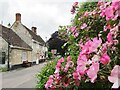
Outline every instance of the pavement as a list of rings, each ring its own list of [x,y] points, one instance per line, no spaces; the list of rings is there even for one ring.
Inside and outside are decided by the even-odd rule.
[[[47,62],[44,62],[37,65],[34,65],[30,67],[19,69],[14,70],[7,72],[3,72],[2,75],[2,88],[35,88],[35,86],[37,81],[36,74],[38,74],[40,72],[41,68],[47,64]]]

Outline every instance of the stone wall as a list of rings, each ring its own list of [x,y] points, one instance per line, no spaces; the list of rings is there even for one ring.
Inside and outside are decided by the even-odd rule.
[[[22,58],[22,53],[25,52],[27,53],[27,59],[30,63],[31,61],[31,51],[29,51],[18,49],[12,49],[11,53],[10,54],[11,57],[10,58],[11,65],[23,64],[21,63],[23,63]]]

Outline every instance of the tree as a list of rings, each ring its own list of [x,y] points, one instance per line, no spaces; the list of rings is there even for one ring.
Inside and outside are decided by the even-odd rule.
[[[67,48],[68,47],[62,47],[66,42],[67,41],[63,39],[59,36],[60,34],[60,32],[59,31],[55,31],[51,36],[51,37],[47,42],[49,47],[49,51],[51,51],[53,49],[57,49],[57,53],[58,53],[63,56],[64,56],[65,52]]]

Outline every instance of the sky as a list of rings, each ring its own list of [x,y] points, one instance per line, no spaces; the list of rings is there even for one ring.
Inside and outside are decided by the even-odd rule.
[[[71,22],[71,18],[72,20],[73,16],[70,11],[73,3],[74,2],[77,0],[0,0],[0,25],[1,23],[5,26],[7,26],[9,22],[12,25],[15,21],[15,14],[17,13],[21,13],[21,22],[30,29],[31,29],[32,25],[33,26],[37,27],[37,34],[41,36],[45,41],[47,36],[47,41],[50,38],[51,34],[58,30],[58,27],[61,25],[69,25]],[[81,2],[84,0],[78,0],[77,1]]]

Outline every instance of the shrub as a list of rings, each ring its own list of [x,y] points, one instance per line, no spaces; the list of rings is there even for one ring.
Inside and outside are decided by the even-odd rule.
[[[6,72],[7,70],[7,66],[2,67],[4,66],[0,66],[0,72]]]
[[[86,8],[84,9],[86,10],[79,10],[78,2],[74,3],[71,10],[72,14],[76,13],[75,18],[76,19],[73,19],[71,27],[67,29],[70,40],[67,43],[69,44],[68,51],[67,60],[66,62],[65,58],[61,58],[57,63],[55,67],[56,69],[53,75],[50,75],[47,82],[46,81],[45,88],[47,89],[52,88],[50,89],[57,88],[70,88],[74,89],[79,88],[85,88],[87,87],[96,89],[97,88],[110,89],[112,85],[112,89],[113,88],[119,88],[118,80],[120,80],[120,74],[119,70],[120,68],[119,63],[120,57],[119,55],[120,51],[118,45],[119,47],[120,37],[120,33],[117,25],[118,25],[119,20],[118,19],[118,11],[120,8],[118,7],[120,3],[119,1],[115,0],[111,1],[113,2],[105,2],[101,1],[97,3],[88,3],[84,4],[82,9]],[[92,5],[94,6],[92,7],[90,8],[92,9],[87,9]],[[87,8],[86,4],[87,5],[89,6]],[[112,84],[112,82],[113,83],[113,87]]]
[[[57,60],[52,61],[54,60],[50,61],[49,61],[46,66],[44,66],[41,70],[36,76],[38,80],[37,83],[36,88],[43,88],[44,89],[45,84],[49,77],[49,76],[53,74],[55,70],[55,66],[57,62]]]
[[[52,57],[52,52],[48,52],[48,56],[50,60]]]
[[[68,35],[69,39],[67,43],[69,45],[68,47],[68,51],[67,56],[66,54],[67,59],[62,57],[63,58],[59,59],[55,67],[55,72],[46,79],[48,79],[45,85],[45,89],[64,88],[78,89],[85,88],[92,88],[96,89],[99,88],[106,89],[115,88],[119,88],[118,80],[120,80],[120,74],[119,70],[120,68],[119,64],[120,56],[119,57],[120,49],[119,47],[120,43],[120,32],[117,25],[118,25],[119,20],[118,19],[118,10],[120,9],[118,6],[120,2],[116,2],[112,1],[114,2],[105,2],[100,1],[99,3],[88,3],[84,4],[85,8],[85,10],[79,10],[82,9],[78,6],[78,2],[74,3],[71,10],[72,14],[76,13],[75,18],[73,19],[71,27],[67,29],[68,31]],[[87,9],[87,8],[92,5],[94,6],[92,7],[90,8],[92,9]],[[96,8],[92,8],[94,7],[96,7]]]

